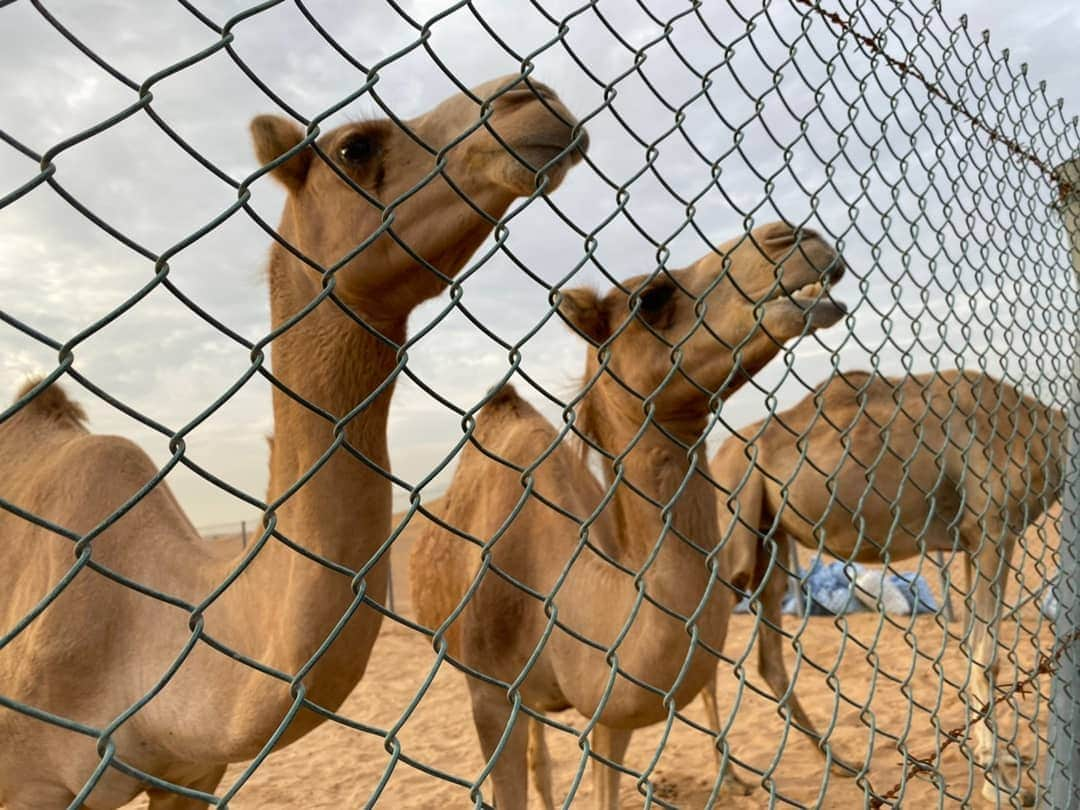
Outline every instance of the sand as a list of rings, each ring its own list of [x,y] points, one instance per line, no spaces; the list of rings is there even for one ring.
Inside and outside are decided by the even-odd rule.
[[[829,739],[843,758],[869,764],[859,780],[824,776],[823,761],[808,738],[786,726],[773,701],[752,691],[767,690],[757,673],[753,650],[746,660],[743,685],[731,665],[721,669],[720,700],[723,721],[732,723],[726,737],[735,758],[760,772],[739,769],[740,776],[760,785],[750,797],[725,797],[718,806],[737,808],[769,807],[771,803],[813,807],[864,807],[871,789],[882,794],[900,780],[905,767],[900,748],[922,758],[936,750],[935,723],[949,729],[966,724],[960,687],[971,675],[955,640],[946,642],[938,616],[883,618],[876,614],[857,614],[844,618],[822,617],[805,620],[786,616],[785,629],[799,634],[801,648],[827,675],[803,663],[798,672],[796,691],[820,728],[834,727]],[[473,806],[467,788],[429,774],[391,756],[385,738],[326,723],[301,741],[268,757],[229,805],[236,809],[361,807],[376,797],[379,808],[452,808]],[[472,724],[464,676],[443,665],[412,715],[407,711],[436,660],[427,639],[394,621],[385,621],[363,681],[341,708],[341,714],[386,731],[393,728],[402,754],[468,783],[478,778],[484,766]],[[676,719],[666,740],[662,724],[636,732],[628,754],[627,767],[646,775],[656,797],[681,808],[705,807],[717,777],[711,738]],[[904,786],[903,805],[959,807],[969,795],[972,806],[993,806],[979,797],[982,775],[973,771],[956,745],[941,758],[942,785],[921,777]],[[1003,625],[1002,642],[1016,653],[1003,658],[999,683],[1015,681],[1031,671],[1037,654],[1052,649],[1052,629],[1030,604]],[[1034,689],[1000,707],[1004,735],[1015,735],[1016,746],[1027,756],[1044,756],[1049,677],[1042,676]],[[556,796],[560,802],[572,794],[574,806],[591,807],[591,779],[573,785],[582,756],[576,735],[549,729]],[[396,609],[409,615],[406,556],[412,535],[404,535],[394,554]],[[726,653],[744,657],[754,632],[754,616],[733,617]],[[645,799],[632,778],[622,778],[621,806],[644,807]],[[1029,589],[1044,580],[1024,554],[1021,573]],[[700,697],[683,710],[689,720],[705,724]],[[573,711],[553,716],[554,720],[580,729],[585,721]],[[225,783],[239,779],[245,765],[230,767]],[[795,672],[795,649],[787,644],[788,671]],[[1034,530],[1028,537],[1033,549],[1044,546]],[[485,800],[491,797],[490,779],[483,785]],[[144,799],[130,808],[146,807]]]

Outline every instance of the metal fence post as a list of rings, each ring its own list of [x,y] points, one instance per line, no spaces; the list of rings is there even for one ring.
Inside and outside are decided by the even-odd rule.
[[[1051,698],[1047,779],[1048,789],[1043,805],[1059,810],[1075,810],[1080,807],[1080,644],[1070,643],[1080,631],[1080,490],[1080,347],[1074,347],[1069,415],[1068,455],[1065,480],[1062,492],[1062,509],[1059,560],[1061,574],[1057,577],[1056,594],[1059,606],[1055,626],[1056,644],[1065,646],[1055,672]],[[1058,167],[1056,173],[1064,192],[1058,207],[1069,240],[1072,265],[1080,282],[1080,156]]]

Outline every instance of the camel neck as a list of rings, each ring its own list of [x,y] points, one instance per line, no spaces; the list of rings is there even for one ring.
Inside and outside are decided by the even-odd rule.
[[[374,324],[356,313],[358,307],[340,303],[344,290],[338,289],[335,300],[327,297],[305,312],[322,292],[320,279],[278,245],[274,246],[270,260],[271,319],[274,329],[286,328],[272,343],[272,367],[276,378],[288,389],[273,388],[275,431],[271,468],[270,497],[276,497],[329,450],[335,438],[334,422],[349,417],[340,427],[349,445],[386,469],[386,420],[392,390],[396,351],[405,338],[405,317],[399,317]],[[351,457],[361,468],[364,464],[342,447],[332,457]]]
[[[601,379],[583,401],[579,414],[582,431],[604,452],[620,459],[615,463],[605,456],[602,461],[605,484],[611,487],[621,467],[621,478],[614,491],[611,509],[617,527],[609,549],[628,567],[643,572],[644,585],[651,599],[683,618],[695,617],[701,640],[716,649],[722,648],[730,604],[722,585],[712,578],[708,556],[720,543],[716,491],[705,474],[705,446],[689,449],[705,428],[706,418],[673,420],[646,426],[640,403]],[[685,639],[685,626],[670,621],[670,614],[651,613],[644,631],[656,639],[671,636],[673,650]],[[700,660],[687,684],[701,684],[714,664]]]
[[[617,467],[622,469],[622,479],[614,492],[613,503],[618,530],[617,545],[635,561],[645,558],[664,533],[664,546],[682,550],[677,557],[692,556],[704,572],[703,557],[665,527],[666,517],[670,517],[671,527],[701,548],[712,550],[718,539],[716,501],[715,492],[703,472],[705,468],[705,446],[690,449],[705,428],[706,416],[647,423],[639,400],[614,387],[618,384],[601,378],[583,401],[579,412],[580,428],[601,451],[619,459],[614,462],[606,456],[601,460],[605,482],[609,487],[615,481]]]
[[[404,338],[404,325],[381,337],[356,322],[333,301],[325,300],[273,343],[273,374],[290,393],[275,387],[273,394],[275,431],[271,457],[270,500],[277,499],[303,477],[317,470],[283,505],[305,511],[316,504],[320,512],[299,521],[297,542],[344,565],[366,562],[352,509],[369,505],[376,490],[383,491],[388,505],[391,491],[386,479],[373,468],[390,469],[385,430],[393,387],[396,346]]]
[[[390,470],[386,433],[397,345],[404,339],[404,322],[382,338],[361,326],[334,301],[324,300],[272,342],[272,367],[275,377],[289,392],[273,389],[274,435],[272,439],[268,501],[274,508],[278,532],[294,544],[328,562],[356,572],[367,567],[390,532],[393,488],[379,470]],[[260,614],[260,625],[272,630],[266,637],[249,639],[265,663],[287,672],[296,672],[312,657],[340,619],[354,610],[357,596],[350,576],[314,560],[271,537],[244,576],[232,609]],[[330,710],[340,705],[361,676],[382,616],[368,607],[359,608],[305,680],[311,699]],[[303,308],[317,292],[307,290],[291,297],[272,285],[272,319],[278,328]],[[389,553],[363,573],[362,594],[380,603],[386,599]],[[286,734],[287,740],[302,735],[318,718],[303,712]]]

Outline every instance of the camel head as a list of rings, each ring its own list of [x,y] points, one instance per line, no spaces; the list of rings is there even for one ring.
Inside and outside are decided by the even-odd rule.
[[[447,99],[424,114],[400,124],[387,118],[346,124],[317,137],[318,151],[305,145],[270,171],[289,193],[279,233],[324,269],[348,260],[336,275],[336,290],[344,301],[372,321],[403,319],[416,304],[439,293],[473,253],[516,197],[555,190],[588,146],[588,137],[552,89],[516,74],[493,80]],[[252,120],[251,129],[257,159],[265,165],[281,158],[300,144],[306,135],[298,124],[281,116],[261,115]],[[319,282],[318,272],[304,266],[309,282]],[[482,104],[490,108],[490,116],[482,123]],[[382,227],[384,231],[364,245]]]
[[[641,399],[652,396],[657,420],[698,419],[708,414],[714,396],[725,398],[772,359],[788,340],[837,323],[847,310],[830,298],[830,287],[843,275],[844,263],[840,255],[815,232],[778,222],[765,225],[720,246],[687,268],[631,278],[602,297],[590,289],[564,290],[558,310],[565,320],[590,341],[605,348],[608,374],[622,382],[608,388],[633,391],[633,407],[641,413]],[[600,360],[592,352],[585,378],[592,377]]]

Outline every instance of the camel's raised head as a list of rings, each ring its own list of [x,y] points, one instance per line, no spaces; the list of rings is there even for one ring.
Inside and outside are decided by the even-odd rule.
[[[533,193],[545,178],[545,191],[552,191],[559,186],[570,168],[581,160],[589,144],[587,134],[553,89],[542,83],[514,74],[492,80],[445,100],[429,112],[409,122],[410,128],[429,144],[446,150],[447,171],[467,194],[483,197],[496,189],[515,198]],[[470,129],[471,133],[457,144],[450,146]]]
[[[729,326],[719,335],[733,346],[749,338],[767,340],[777,348],[784,342],[807,332],[835,325],[846,313],[845,306],[831,297],[831,286],[839,281],[847,267],[836,249],[817,232],[807,228],[796,228],[784,222],[775,222],[761,226],[726,243],[704,257],[694,266],[694,289],[708,290],[708,304],[724,314],[709,323],[716,327]]]
[[[327,268],[348,260],[336,276],[340,297],[371,318],[402,318],[419,302],[440,292],[448,278],[457,273],[516,197],[555,189],[588,147],[587,135],[553,90],[539,82],[516,75],[490,81],[447,99],[429,111],[408,121],[377,119],[348,124],[317,136],[317,150],[304,145],[305,129],[282,116],[262,115],[252,120],[251,129],[257,158],[265,166],[295,149],[294,154],[270,172],[290,192],[281,228],[282,235],[315,262]]]
[[[830,297],[831,286],[842,276],[845,264],[835,249],[812,231],[774,222],[726,243],[688,267],[630,279],[601,297],[589,289],[564,290],[559,313],[580,333],[596,344],[608,344],[608,369],[640,397],[653,395],[658,417],[706,414],[713,393],[726,397],[776,355],[787,340],[837,323],[847,311]]]

